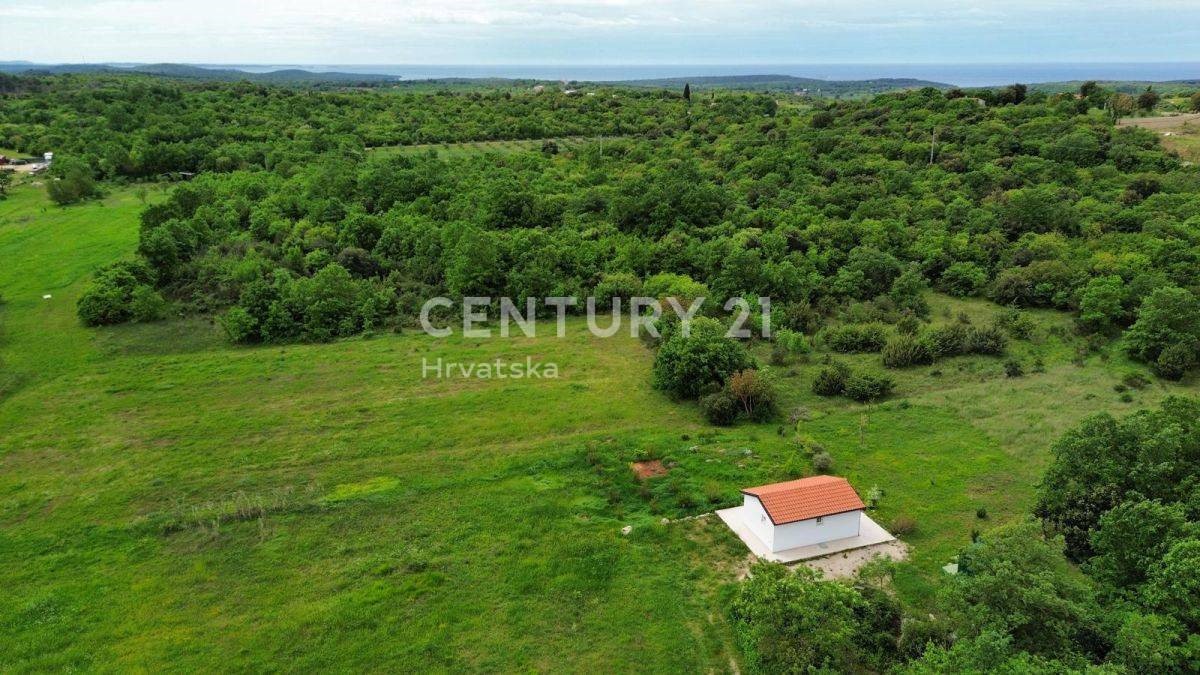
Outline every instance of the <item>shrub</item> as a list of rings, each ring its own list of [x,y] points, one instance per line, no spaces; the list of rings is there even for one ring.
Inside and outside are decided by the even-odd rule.
[[[1188,290],[1175,287],[1165,287],[1154,290],[1141,304],[1136,322],[1126,331],[1124,339],[1126,351],[1134,358],[1147,363],[1156,363],[1161,353],[1171,345],[1184,344],[1194,344],[1200,340],[1200,301]],[[1169,359],[1178,363],[1178,351]]]
[[[778,414],[777,394],[773,385],[757,371],[748,369],[734,373],[727,382],[726,388],[738,402],[746,416],[753,421],[760,422],[771,419]]]
[[[911,336],[917,334],[921,327],[921,319],[910,313],[906,313],[896,322],[896,330],[898,334]]]
[[[826,474],[832,471],[834,465],[834,461],[831,455],[825,451],[820,451],[813,455],[812,460],[812,464],[814,471],[820,474]]]
[[[880,324],[850,324],[830,329],[825,336],[826,342],[833,351],[844,353],[877,352],[881,350],[887,339],[886,328]]]
[[[915,532],[917,525],[916,521],[913,517],[906,515],[899,515],[893,519],[890,528],[891,535],[900,536],[904,536]]]
[[[811,348],[806,337],[802,333],[786,329],[781,329],[775,332],[775,343],[781,345],[790,353],[795,354],[807,354],[811,352]]]
[[[60,205],[72,204],[97,195],[98,190],[90,168],[85,162],[71,158],[57,160],[53,166],[51,179],[46,184],[47,193],[51,200]]]
[[[949,294],[961,297],[968,296],[976,296],[982,293],[987,284],[988,278],[987,271],[973,262],[959,262],[951,265],[943,272],[939,282],[940,288]]]
[[[1007,308],[996,318],[996,325],[1004,329],[1013,339],[1028,339],[1033,333],[1036,328],[1036,322],[1028,313],[1015,308]]]
[[[707,420],[712,424],[719,426],[728,426],[733,424],[741,411],[739,401],[726,387],[716,392],[700,398],[700,407]]]
[[[845,395],[854,400],[862,403],[875,401],[889,395],[894,387],[894,381],[887,375],[858,372],[850,375],[845,382]]]
[[[1161,377],[1171,380],[1181,380],[1186,373],[1197,365],[1197,345],[1193,344],[1176,343],[1168,346],[1161,352],[1153,367],[1155,372]]]
[[[1003,329],[998,325],[982,327],[976,327],[968,331],[965,349],[966,353],[985,355],[1000,355],[1005,352],[1007,340]]]
[[[1010,378],[1016,378],[1024,375],[1024,371],[1020,362],[1014,359],[1007,360],[1004,365],[1006,376]]]
[[[626,302],[633,297],[639,296],[642,292],[642,282],[635,274],[625,272],[604,275],[593,291],[597,308],[608,309],[612,308],[614,298],[619,298]]]
[[[707,389],[723,386],[731,374],[753,367],[753,361],[740,343],[725,336],[725,327],[718,321],[705,317],[699,317],[692,321],[688,336],[680,330],[663,342],[656,355],[653,370],[653,382],[655,387],[679,398],[696,398]]]
[[[101,269],[97,273],[91,285],[77,301],[77,313],[83,323],[88,326],[108,325],[126,322],[134,318],[134,303],[135,293],[140,299],[139,311],[151,313],[154,297],[162,298],[148,286],[152,276],[147,265],[139,262],[120,262]]]
[[[916,365],[930,365],[933,361],[933,354],[926,343],[908,335],[900,335],[889,341],[882,351],[882,361],[884,366],[891,368],[898,368]]]
[[[221,318],[221,323],[229,340],[235,343],[246,343],[256,341],[257,337],[258,322],[244,307],[234,306]]]
[[[159,292],[147,285],[138,285],[131,294],[130,306],[131,318],[138,322],[149,322],[161,320],[165,317],[168,304]]]
[[[931,329],[924,338],[931,352],[935,358],[960,355],[966,353],[966,346],[970,337],[970,327],[960,323],[956,323]]]
[[[835,362],[821,369],[812,383],[812,390],[815,394],[823,396],[837,396],[844,393],[847,380],[851,373],[850,368],[843,363]]]
[[[1135,389],[1142,389],[1150,384],[1150,381],[1140,373],[1136,372],[1129,372],[1124,375],[1121,382],[1126,386]]]
[[[989,514],[988,515],[988,510],[984,507],[979,507],[976,512],[977,519],[987,519]]]

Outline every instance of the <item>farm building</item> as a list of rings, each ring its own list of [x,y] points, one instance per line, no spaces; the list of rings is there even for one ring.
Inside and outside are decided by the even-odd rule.
[[[892,541],[893,537],[866,515],[864,503],[846,479],[832,476],[816,476],[802,479],[743,489],[743,506],[717,512],[720,516],[757,556],[782,562],[791,562]]]

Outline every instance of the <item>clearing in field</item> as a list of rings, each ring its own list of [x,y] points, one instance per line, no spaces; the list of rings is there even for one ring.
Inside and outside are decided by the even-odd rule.
[[[1126,118],[1119,121],[1118,126],[1135,126],[1148,129],[1159,134],[1164,147],[1177,153],[1184,161],[1196,162],[1200,161],[1200,113],[1156,117]]]

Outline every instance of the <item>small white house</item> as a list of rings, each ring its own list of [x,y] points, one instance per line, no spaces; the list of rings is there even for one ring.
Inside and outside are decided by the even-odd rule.
[[[865,505],[846,479],[832,476],[815,476],[802,479],[744,489],[742,493],[744,498],[741,516],[744,524],[772,553],[859,536]]]

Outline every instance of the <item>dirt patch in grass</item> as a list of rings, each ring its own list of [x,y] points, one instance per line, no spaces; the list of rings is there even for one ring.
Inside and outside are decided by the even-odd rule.
[[[828,579],[837,579],[852,578],[862,566],[878,557],[890,558],[895,561],[904,561],[908,555],[908,546],[900,541],[891,541],[805,561],[801,563],[823,573],[824,577]]]
[[[646,461],[632,462],[630,466],[636,477],[641,481],[645,481],[651,478],[666,475],[669,471],[661,461],[656,459]]]

